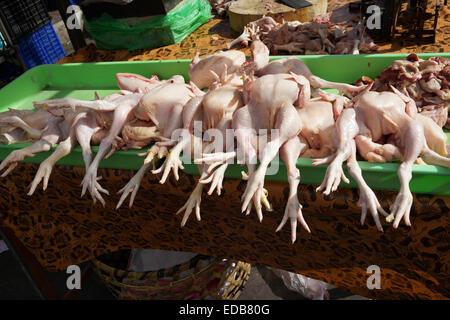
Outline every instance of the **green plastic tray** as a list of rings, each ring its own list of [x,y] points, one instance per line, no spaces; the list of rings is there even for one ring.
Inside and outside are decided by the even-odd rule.
[[[188,80],[188,67],[191,60],[182,60],[170,61],[160,61],[88,63],[81,64],[45,65],[33,68],[5,87],[0,92],[0,111],[5,111],[8,107],[19,109],[31,109],[33,101],[48,99],[68,97],[93,100],[95,90],[102,96],[118,90],[115,80],[115,73],[126,72],[136,73],[148,76],[155,74],[162,78],[167,78],[175,74],[181,74]],[[364,75],[374,78],[394,60],[404,58],[407,54],[375,54],[377,55],[341,56],[299,56],[305,62],[313,73],[328,80],[350,83]],[[424,165],[413,165],[413,178],[410,184],[411,192],[444,195],[450,195],[450,169],[438,166]],[[378,190],[398,190],[400,185],[397,176],[398,164],[394,163],[377,164],[359,161],[365,179],[372,188]],[[136,156],[141,150],[117,151],[111,158],[102,161],[100,166],[105,168],[128,169],[138,170],[143,163],[143,158]],[[302,183],[311,184],[320,184],[325,174],[326,166],[312,167],[312,159],[299,159],[296,166],[301,170]],[[81,149],[78,145],[72,153],[57,163],[61,165],[84,166],[81,153]],[[12,145],[0,145],[0,160],[4,159],[12,150],[22,148],[30,143],[21,143]],[[281,161],[278,174],[267,176],[265,180],[287,182],[285,165]],[[241,178],[242,167],[237,165],[230,165],[225,175],[230,178]],[[28,158],[25,162],[34,163],[41,163],[51,152],[41,153],[32,158]],[[184,171],[189,174],[199,174],[195,165],[186,164]],[[425,59],[436,55],[450,58],[450,53],[441,53],[437,54],[418,54]],[[357,187],[352,180],[350,184],[340,184],[345,187]],[[98,147],[93,147],[95,153]],[[277,59],[282,57],[271,57]]]

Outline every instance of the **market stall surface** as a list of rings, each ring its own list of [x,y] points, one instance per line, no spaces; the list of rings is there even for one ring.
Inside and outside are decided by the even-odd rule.
[[[447,266],[439,262],[448,228],[449,197],[416,195],[413,211],[414,228],[401,227],[397,230],[388,229],[384,234],[378,234],[373,225],[359,226],[358,221],[360,210],[356,205],[357,191],[344,189],[329,197],[314,193],[314,186],[300,185],[304,206],[311,213],[308,218],[312,219],[313,237],[301,233],[296,246],[289,245],[287,232],[279,236],[272,236],[278,217],[268,213],[263,224],[257,223],[255,217],[248,217],[241,229],[231,234],[219,245],[207,233],[223,234],[243,224],[244,219],[238,212],[239,196],[245,183],[238,181],[225,181],[225,192],[228,200],[215,196],[203,203],[204,221],[187,226],[180,234],[168,236],[162,232],[150,235],[136,223],[130,231],[132,218],[144,224],[150,221],[154,229],[177,228],[179,221],[172,217],[195,183],[195,177],[183,174],[179,182],[172,181],[163,187],[159,186],[156,178],[145,179],[139,194],[146,194],[148,198],[162,196],[166,205],[149,204],[138,196],[134,208],[113,213],[111,205],[104,209],[94,205],[86,197],[73,205],[72,200],[79,196],[79,183],[84,173],[84,169],[61,166],[55,169],[51,185],[45,194],[41,192],[31,199],[26,197],[26,187],[38,168],[35,164],[22,165],[22,170],[5,179],[3,194],[8,196],[2,200],[3,214],[16,217],[7,222],[44,266],[51,270],[61,270],[68,265],[88,260],[93,256],[118,249],[121,243],[142,247],[152,243],[164,249],[202,249],[204,254],[215,252],[256,263],[271,264],[316,278],[370,298],[444,298],[449,296],[449,287],[444,283]],[[151,50],[125,51],[105,51],[89,46],[64,59],[59,63],[177,59],[191,59],[198,48],[202,56],[225,48],[225,44],[237,35],[230,31],[228,23],[221,19],[212,19],[179,44]],[[441,14],[436,44],[414,45],[414,39],[400,40],[381,46],[380,52],[447,52],[450,34],[449,9],[445,8]],[[383,271],[386,277],[382,290],[369,290],[365,287],[367,276],[366,267],[372,263],[368,260],[377,261],[387,266]],[[133,176],[133,171],[101,169],[100,173],[107,182],[105,188],[114,191]],[[348,19],[347,1],[329,1],[329,10],[334,10],[332,17],[335,22]],[[281,207],[285,200],[286,184],[274,183],[269,186],[274,206]],[[394,198],[394,192],[379,192],[385,208]],[[107,225],[116,235],[98,232],[98,226]],[[241,239],[233,243],[242,234],[251,234],[245,246]],[[229,207],[227,218],[217,214],[225,207]],[[298,256],[298,263],[305,257],[301,267],[297,267],[292,256]],[[270,241],[276,241],[276,248],[264,246]],[[94,250],[85,242],[98,243]],[[39,230],[39,224],[44,224],[49,229]],[[270,251],[282,254],[278,257],[271,256]],[[46,214],[57,210],[59,215]],[[11,213],[11,207],[21,209]],[[115,203],[117,198],[112,196],[111,203]],[[228,202],[237,200],[231,207]],[[61,203],[51,203],[59,198]],[[147,237],[139,237],[143,232]],[[48,236],[45,240],[42,231]],[[408,266],[401,262],[408,261]]]

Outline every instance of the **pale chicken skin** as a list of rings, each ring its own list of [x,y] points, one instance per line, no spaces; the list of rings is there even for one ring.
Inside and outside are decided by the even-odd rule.
[[[235,112],[233,116],[233,127],[237,140],[243,151],[244,163],[248,165],[249,171],[249,178],[246,189],[242,198],[243,202],[242,211],[250,213],[252,201],[260,221],[262,220],[261,201],[263,193],[264,178],[268,167],[282,145],[290,139],[298,135],[302,128],[302,124],[294,104],[299,103],[301,93],[306,87],[309,92],[309,82],[302,77],[302,85],[293,76],[286,74],[276,74],[263,76],[254,80],[247,81],[246,90],[250,90],[248,104]],[[254,134],[248,129],[254,129],[258,134],[260,129],[268,130],[267,134],[271,133],[270,129],[277,129],[276,136],[271,135],[269,141],[261,152],[259,158],[257,151],[250,142]],[[258,157],[261,161],[258,169],[254,170]]]
[[[169,153],[167,148],[176,145],[173,135],[177,130],[182,128],[183,122],[182,114],[184,106],[201,91],[190,85],[185,84],[182,76],[174,76],[171,81],[168,81],[154,88],[144,95],[134,111],[134,117],[140,120],[153,123],[158,134],[156,138],[162,141],[157,143],[145,152],[146,158],[143,165],[129,182],[118,193],[122,195],[116,207],[117,210],[122,204],[129,194],[131,194],[129,206],[131,207],[133,203],[141,182],[145,174],[151,167],[153,161],[157,158],[161,158],[166,157],[164,164],[160,167],[160,171],[154,170],[153,173],[158,173],[162,170],[164,170],[163,176],[160,182],[164,183],[172,167],[177,179],[178,177],[175,171],[181,166],[181,160],[173,156]]]
[[[189,117],[185,117],[184,127],[191,133],[191,137],[194,141],[191,146],[187,151],[190,155],[192,159],[196,159],[195,149],[195,145],[202,145],[202,152],[206,153],[211,152],[216,148],[228,150],[234,146],[228,144],[232,141],[226,141],[226,131],[231,128],[233,113],[244,105],[242,91],[236,83],[230,80],[230,83],[221,83],[217,84],[219,87],[207,92],[196,106],[196,111],[187,109],[186,111],[195,116]],[[212,168],[208,168],[206,165],[198,164],[199,170],[201,174],[198,182],[185,205],[176,213],[178,214],[184,211],[181,225],[184,226],[195,207],[196,220],[201,221],[200,211],[200,207],[202,192],[205,184],[211,182],[211,186],[208,192],[210,196],[216,187],[219,196],[221,192],[223,178],[228,164],[224,163],[211,175]],[[203,125],[202,131],[206,133],[214,139],[212,142],[203,142],[193,133],[194,125],[194,121],[202,121]],[[183,143],[176,146],[180,148]]]
[[[1,114],[3,115],[0,118],[0,133],[8,133],[16,128],[20,128],[25,132],[27,139],[32,140],[36,140],[40,138],[42,133],[48,122],[52,120],[53,115],[48,112],[44,110],[10,110]]]
[[[364,136],[372,141],[378,141],[384,136],[391,136],[392,145],[401,153],[402,162],[399,167],[398,174],[400,181],[400,191],[391,209],[391,215],[387,218],[388,222],[394,221],[394,228],[398,227],[402,218],[407,226],[411,226],[410,214],[413,198],[409,187],[409,183],[412,177],[412,165],[420,155],[426,163],[450,167],[450,159],[440,155],[428,147],[424,131],[424,126],[422,122],[416,119],[417,115],[412,113],[413,100],[403,95],[394,88],[394,92],[371,92],[370,87],[355,99],[354,108],[344,110],[339,120],[339,147],[337,153],[331,158],[316,161],[315,164],[330,163],[324,181],[317,191],[324,190],[326,194],[337,189],[342,173],[342,162],[349,157],[351,151],[349,146],[353,144],[353,140],[359,136]],[[373,204],[363,209],[363,217],[366,210],[370,209],[375,219],[380,209]],[[393,151],[382,148],[377,148],[372,151],[384,156]],[[377,221],[377,225],[380,230],[381,226]]]
[[[308,149],[302,152],[301,157],[306,158],[311,158],[324,157],[330,155],[335,151],[337,143],[336,136],[335,121],[333,115],[333,107],[331,103],[319,100],[317,101],[310,101],[305,107],[298,110],[299,117],[305,120],[302,121],[303,127],[300,136],[303,137],[308,144]]]
[[[220,51],[202,59],[199,58],[199,53],[198,51],[189,68],[189,75],[190,79],[198,88],[203,89],[208,87],[217,80],[214,74],[219,75],[223,73],[226,69],[230,75],[238,70],[246,60],[245,54],[243,52],[235,50],[224,51]]]
[[[242,68],[247,74],[254,72],[256,76],[260,77],[264,75],[275,74],[288,74],[293,73],[305,77],[309,82],[312,87],[319,88],[334,88],[347,95],[352,96],[358,93],[364,89],[364,87],[359,87],[343,83],[331,82],[323,79],[312,74],[308,67],[299,59],[295,57],[289,57],[276,60],[269,63],[269,51],[265,45],[265,44],[258,40],[252,43],[251,50],[251,59],[244,64]]]
[[[290,188],[288,201],[282,221],[276,231],[280,231],[289,218],[291,226],[291,242],[294,243],[296,239],[296,232],[297,222],[301,223],[305,230],[311,232],[301,213],[302,205],[298,202],[297,191],[298,185],[300,181],[300,173],[296,166],[297,159],[300,157],[306,158],[327,157],[333,155],[339,146],[337,126],[335,120],[335,110],[341,108],[337,106],[343,102],[340,97],[336,97],[333,105],[327,101],[314,99],[306,102],[304,106],[297,111],[302,122],[302,128],[298,136],[289,140],[281,147],[280,152],[281,159],[285,162],[287,170],[289,184]],[[349,158],[347,160],[347,167],[350,174],[357,184],[360,191],[360,202],[363,207],[374,205],[383,215],[387,216],[387,214],[380,205],[374,193],[363,179],[361,170],[356,160],[356,148],[353,142]],[[342,174],[342,179],[347,183],[350,181]],[[360,222],[363,224],[366,216],[364,214]],[[375,216],[376,225],[380,224],[379,219]],[[320,99],[330,98],[329,94],[327,96]]]

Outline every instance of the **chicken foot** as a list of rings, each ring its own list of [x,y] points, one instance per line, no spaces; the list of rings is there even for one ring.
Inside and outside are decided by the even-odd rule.
[[[156,144],[154,144],[147,152],[140,155],[147,155],[148,162],[143,164],[136,174],[130,180],[123,188],[119,190],[117,194],[122,194],[120,199],[116,207],[117,211],[121,206],[130,193],[131,195],[129,205],[131,209],[142,180],[146,172],[150,170],[153,165],[154,167],[154,161],[157,159],[161,159],[167,156],[168,152],[167,148],[163,146],[161,147]]]
[[[302,213],[302,206],[299,202],[297,193],[300,180],[300,173],[296,166],[297,161],[302,151],[306,146],[306,144],[302,143],[298,137],[294,137],[286,142],[280,149],[280,157],[286,163],[289,187],[289,194],[283,218],[276,230],[276,232],[280,231],[286,223],[289,218],[291,226],[291,243],[296,242],[296,237],[297,221],[310,233],[311,233],[310,229],[304,219]]]

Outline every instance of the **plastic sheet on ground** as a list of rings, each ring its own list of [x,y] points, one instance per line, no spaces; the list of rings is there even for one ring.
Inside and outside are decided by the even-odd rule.
[[[155,48],[181,42],[186,37],[211,18],[211,7],[208,1],[204,0],[190,0],[175,8],[167,14],[151,18],[147,20],[134,25],[129,24],[127,21],[115,19],[109,15],[105,14],[98,18],[90,21],[85,21],[85,28],[90,34],[96,42],[97,48],[110,50],[121,49],[135,50],[146,48]]]
[[[301,294],[306,298],[313,300],[329,300],[329,294],[327,290],[328,284],[324,282],[310,278],[304,276],[300,274],[297,274],[287,271],[273,268],[272,270],[276,275],[282,279],[285,286],[290,290],[297,292]]]

